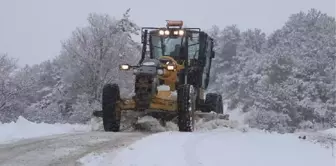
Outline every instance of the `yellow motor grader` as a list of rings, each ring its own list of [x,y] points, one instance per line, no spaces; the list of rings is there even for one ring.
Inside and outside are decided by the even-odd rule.
[[[135,94],[132,98],[126,99],[121,98],[118,84],[108,84],[103,87],[102,102],[102,111],[98,111],[94,112],[94,116],[102,117],[103,121],[104,130],[109,131],[116,132],[120,131],[121,111],[128,110],[142,112],[146,115],[150,114],[154,117],[166,120],[177,118],[177,124],[180,132],[191,132],[194,130],[195,116],[212,112],[219,115],[223,115],[223,103],[221,94],[211,93],[204,93],[208,86],[211,66],[211,62],[215,55],[213,48],[214,43],[212,38],[206,33],[199,28],[183,28],[183,21],[167,20],[167,26],[162,28],[148,27],[141,28],[142,36],[142,54],[138,65],[120,64],[120,70],[134,71],[135,79],[134,90]],[[224,118],[229,118],[226,114]]]

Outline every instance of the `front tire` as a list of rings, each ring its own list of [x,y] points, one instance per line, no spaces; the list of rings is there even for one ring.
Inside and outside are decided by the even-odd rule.
[[[194,88],[190,85],[186,84],[187,85],[181,85],[178,89],[177,103],[178,111],[178,123],[179,131],[184,132],[190,132],[194,131],[195,118],[195,114],[196,98],[195,92]]]
[[[120,93],[119,86],[116,84],[107,84],[103,87],[102,102],[103,122],[104,130],[107,132],[119,132],[120,130],[120,123],[121,113],[117,104],[117,103],[120,99]]]

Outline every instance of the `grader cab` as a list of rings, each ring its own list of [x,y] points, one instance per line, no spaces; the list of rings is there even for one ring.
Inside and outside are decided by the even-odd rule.
[[[101,116],[103,120],[104,131],[120,132],[120,126],[121,112],[125,110],[129,110],[141,112],[145,115],[150,114],[162,120],[170,120],[176,117],[179,131],[190,132],[194,131],[195,116],[205,113],[213,112],[216,114],[223,114],[223,104],[221,95],[214,93],[204,93],[209,84],[210,69],[212,60],[215,56],[213,49],[213,39],[199,28],[183,28],[183,21],[172,21],[168,20],[166,27],[159,28],[151,27],[146,27],[142,28],[142,52],[140,62],[136,65],[124,64],[120,65],[120,70],[129,70],[133,71],[135,78],[134,90],[135,94],[132,98],[126,99],[121,98],[118,84],[108,84],[104,86],[102,97],[102,107]]]

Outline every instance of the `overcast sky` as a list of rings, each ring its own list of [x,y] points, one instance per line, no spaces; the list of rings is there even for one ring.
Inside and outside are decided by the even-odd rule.
[[[241,29],[252,28],[261,28],[264,32],[269,33],[282,26],[290,14],[301,11],[307,11],[311,8],[316,8],[335,17],[335,0],[202,0],[169,0],[165,1],[151,0],[0,0],[0,53],[4,52],[15,58],[19,58],[20,65],[27,64],[35,64],[54,57],[60,52],[60,41],[67,39],[76,27],[85,25],[88,14],[92,12],[103,13],[107,13],[112,16],[120,17],[127,8],[131,8],[131,17],[141,26],[160,26],[165,25],[165,20],[170,19],[182,19],[190,27],[195,27],[208,28],[215,24],[221,27],[233,24],[237,24]]]

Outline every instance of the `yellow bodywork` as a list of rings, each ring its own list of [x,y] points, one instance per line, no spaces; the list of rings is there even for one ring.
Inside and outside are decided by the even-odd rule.
[[[163,80],[165,85],[170,87],[170,90],[158,90],[158,92],[152,99],[152,101],[149,108],[148,109],[162,110],[167,111],[176,111],[177,109],[177,100],[176,89],[175,85],[177,81],[177,73],[182,69],[184,69],[184,66],[177,63],[172,57],[167,56],[163,56],[159,58],[162,59],[167,59],[171,61],[175,66],[175,70],[166,70],[167,64],[162,64],[162,67],[164,67],[164,74],[160,76],[159,75],[159,79]],[[118,103],[120,110],[134,110],[136,104],[134,100],[132,99],[121,99]]]
[[[176,98],[173,93],[172,91],[159,91],[157,95],[154,97],[153,98],[151,103],[149,109],[154,109],[168,111],[173,111],[177,110],[177,105]],[[134,110],[135,108],[135,101],[132,99],[123,99],[125,100],[120,100],[118,103],[120,110]]]
[[[173,62],[173,64],[176,66],[175,70],[170,71],[166,69],[167,65],[168,64],[164,64],[161,66],[165,68],[164,74],[161,76],[158,77],[163,80],[165,85],[167,85],[169,86],[171,91],[175,91],[176,89],[175,84],[177,81],[177,74],[180,70],[184,69],[184,65],[183,64],[181,65],[176,62],[176,60],[171,57],[167,56],[162,56],[161,59],[167,59]]]

